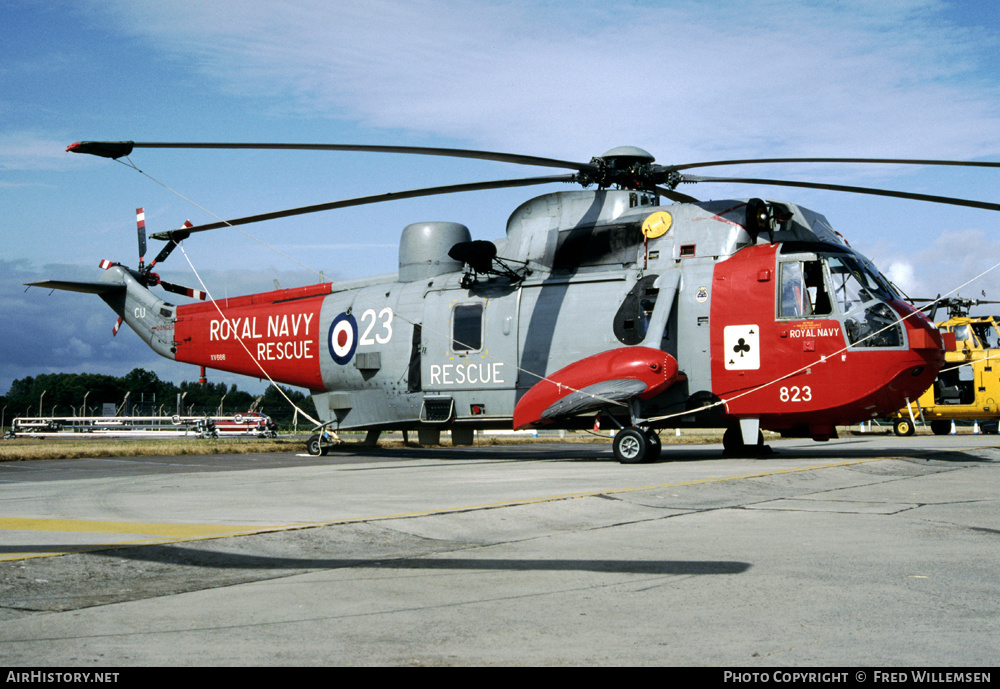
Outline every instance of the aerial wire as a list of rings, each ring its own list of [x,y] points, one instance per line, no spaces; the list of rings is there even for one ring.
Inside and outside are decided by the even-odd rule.
[[[161,187],[259,244],[322,278],[323,272],[307,265],[236,226],[231,224],[205,207],[150,175],[136,166],[128,156],[122,156],[129,162],[125,162],[120,158],[114,160],[137,172]],[[571,392],[583,394],[606,404],[627,408],[623,402],[606,398],[593,393],[577,389],[520,367],[516,362],[504,362],[521,372],[551,383],[561,390],[565,389]],[[326,425],[314,419],[296,405],[273,380],[237,334],[236,339],[265,376],[292,406],[318,427]],[[226,319],[225,315],[193,265],[182,244],[177,243],[192,270],[222,318]],[[341,290],[352,293],[358,298],[374,306],[382,305],[371,300],[353,288],[336,283]],[[431,328],[425,328],[425,332],[447,339],[450,335]],[[401,314],[393,314],[414,327],[417,322]]]
[[[313,418],[304,410],[294,403],[281,387],[275,382],[256,358],[252,354],[242,338],[238,333],[234,333],[236,339],[246,352],[249,358],[253,361],[268,380],[288,403],[299,413],[316,426],[322,426],[321,422]],[[224,320],[228,320],[218,303],[212,296],[207,286],[184,249],[183,245],[180,241],[177,245],[197,279],[220,315]],[[125,167],[130,167],[165,189],[212,216],[217,217],[210,211],[182,194],[159,181],[138,168],[129,160]],[[300,263],[290,256],[284,256],[308,269],[312,269]],[[272,249],[283,256],[279,250]]]

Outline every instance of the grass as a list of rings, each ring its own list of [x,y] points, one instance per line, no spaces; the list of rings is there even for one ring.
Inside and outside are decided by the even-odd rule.
[[[0,462],[54,459],[231,454],[268,453],[305,453],[305,436],[280,436],[274,439],[238,438],[202,439],[194,438],[144,439],[97,438],[66,434],[70,437],[37,439],[28,437],[0,440]],[[541,442],[610,443],[612,438],[605,429],[600,435],[584,431],[566,431],[564,435],[557,431],[542,431],[536,439],[527,434],[480,434],[476,441],[475,446],[520,445]],[[722,431],[711,429],[686,429],[678,436],[670,429],[662,429],[659,434],[663,445],[722,443]],[[383,433],[378,443],[380,449],[416,448],[415,431],[410,434],[410,442],[403,444],[401,432]],[[360,450],[365,432],[343,432],[339,435],[347,446],[356,445]],[[855,433],[855,427],[843,427],[839,429],[841,438]],[[448,433],[443,433],[441,446],[447,447],[451,445]],[[892,433],[885,428],[872,429],[871,433],[878,435]],[[777,434],[765,431],[765,442],[778,438]],[[930,434],[930,430],[919,428],[917,434]]]
[[[44,459],[58,459],[262,453],[305,453],[305,437],[279,437],[275,439],[239,438],[204,439],[194,438],[142,439],[100,438],[72,436],[65,438],[40,438],[20,437],[0,441],[0,462],[25,461]],[[585,432],[567,432],[563,438],[556,432],[542,432],[537,439],[525,434],[513,435],[480,435],[475,444],[479,446],[515,445],[542,442],[610,443],[612,437]],[[686,430],[679,437],[667,429],[661,432],[662,444],[700,444],[721,442],[722,431],[706,430]],[[379,448],[387,449],[418,446],[412,441],[404,445],[400,433],[384,433],[378,444]],[[360,444],[364,437],[364,433],[342,433],[341,437],[347,445]],[[442,437],[442,446],[451,446],[446,432]]]
[[[47,459],[99,458],[174,455],[196,455],[295,452],[304,451],[304,442],[299,439],[285,438],[269,439],[235,438],[209,439],[186,438],[174,439],[100,439],[52,438],[38,439],[21,437],[0,441],[0,462]]]

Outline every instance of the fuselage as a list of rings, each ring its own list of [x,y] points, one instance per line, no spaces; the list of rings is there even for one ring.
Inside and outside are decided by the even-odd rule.
[[[757,418],[761,427],[820,438],[832,435],[834,426],[890,414],[931,385],[943,360],[941,337],[927,319],[904,303],[868,260],[853,251],[819,215],[790,204],[774,204],[782,218],[768,235],[753,236],[746,230],[746,200],[657,206],[653,197],[628,190],[547,194],[527,202],[510,217],[505,238],[494,242],[499,255],[521,268],[511,274],[475,274],[447,255],[450,246],[468,239],[468,229],[452,223],[421,223],[404,231],[398,274],[336,284],[322,284],[191,305],[148,304],[161,315],[156,323],[121,310],[135,330],[156,328],[160,353],[181,361],[307,388],[313,393],[320,419],[336,428],[509,427],[516,416],[520,426],[589,426],[597,412],[626,419],[638,415],[654,426],[726,426],[741,418]],[[673,377],[648,380],[628,372],[644,365],[659,366],[656,352],[662,353]],[[545,380],[557,390],[533,400],[530,412],[518,403]],[[595,356],[592,376],[578,362]]]

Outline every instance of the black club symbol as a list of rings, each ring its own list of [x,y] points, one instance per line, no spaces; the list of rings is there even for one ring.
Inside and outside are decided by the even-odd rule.
[[[733,352],[738,353],[741,358],[745,355],[744,354],[749,352],[751,348],[746,342],[744,338],[740,338],[737,343],[733,348]]]

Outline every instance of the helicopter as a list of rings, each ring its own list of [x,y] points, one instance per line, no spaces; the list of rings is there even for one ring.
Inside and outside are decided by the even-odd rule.
[[[946,339],[956,344],[945,352],[945,364],[931,387],[897,411],[892,420],[893,432],[898,436],[910,436],[914,434],[918,420],[928,424],[934,435],[946,435],[952,432],[955,421],[973,421],[995,429],[1000,417],[1000,379],[993,373],[997,358],[1000,354],[1000,317],[991,315],[971,316],[971,308],[981,305],[999,303],[994,301],[956,296],[943,299],[915,299],[911,301],[931,301],[929,319],[934,319],[938,308],[947,308],[948,318],[936,324]]]
[[[585,429],[602,422],[618,429],[611,445],[621,463],[649,462],[661,456],[661,428],[721,428],[726,453],[762,453],[764,430],[823,441],[837,436],[836,427],[891,414],[932,385],[944,360],[944,342],[936,327],[816,212],[793,203],[759,198],[702,201],[676,190],[681,183],[728,182],[825,189],[1000,210],[997,204],[923,194],[788,180],[694,176],[685,170],[716,165],[801,162],[880,163],[1000,167],[1000,163],[843,158],[780,158],[659,165],[651,153],[633,146],[616,147],[586,163],[515,154],[458,149],[338,144],[151,143],[83,141],[66,150],[118,160],[139,148],[315,150],[450,156],[571,170],[566,174],[442,186],[349,199],[160,232],[151,237],[167,242],[154,264],[195,233],[307,213],[413,197],[564,182],[584,188],[547,193],[525,201],[508,217],[505,238],[475,241],[465,225],[445,221],[415,222],[401,230],[398,273],[176,306],[154,295],[149,270],[104,261],[105,274],[96,282],[43,281],[31,285],[97,294],[156,352],[169,359],[303,387],[311,392],[319,419],[306,449],[322,456],[336,445],[338,430],[367,430],[370,443],[384,430],[417,431],[420,444],[434,443],[448,430],[454,444],[472,444],[476,429]],[[140,255],[145,249],[144,228],[140,226]]]

